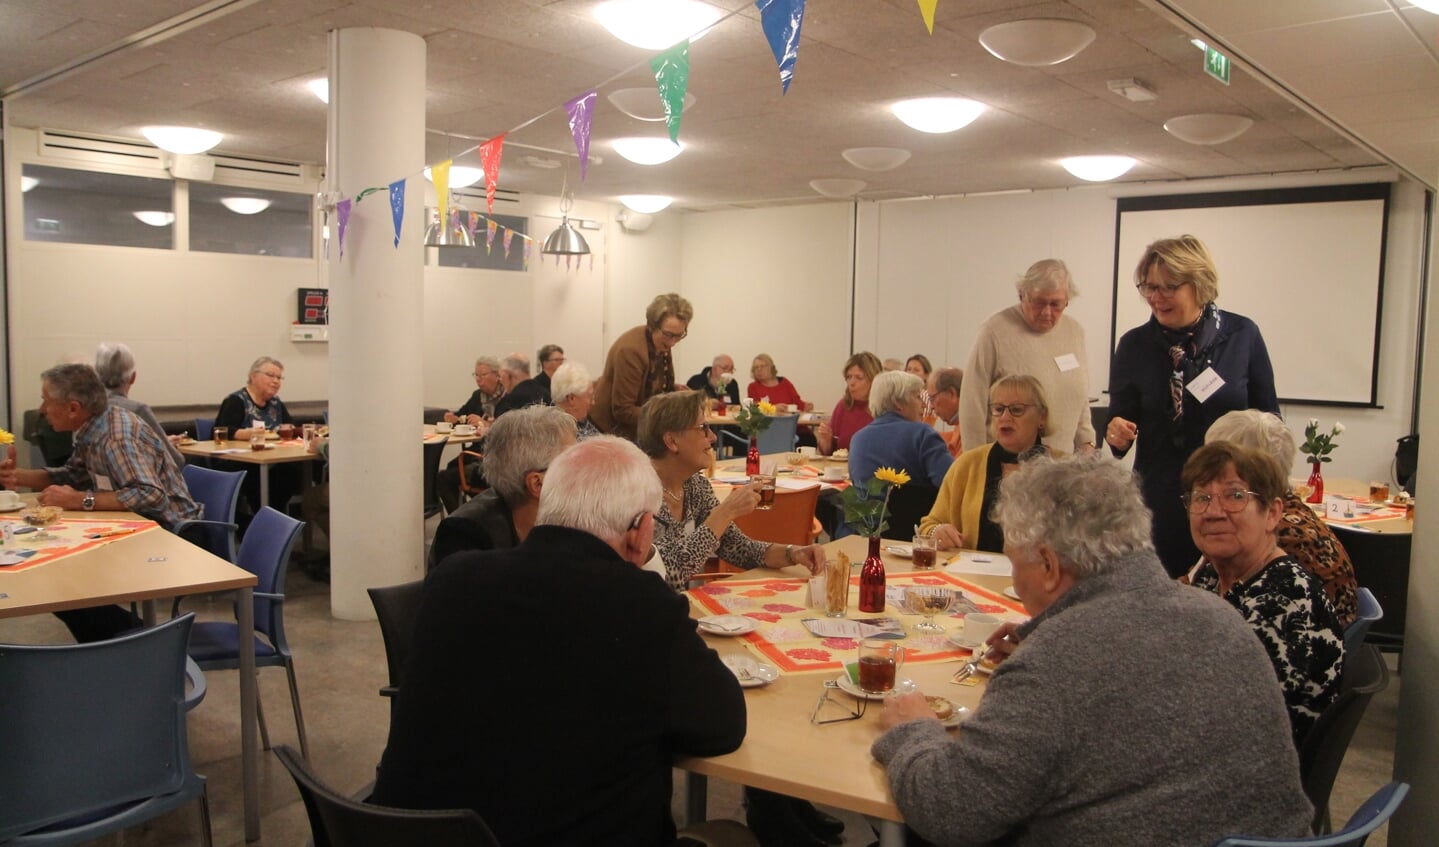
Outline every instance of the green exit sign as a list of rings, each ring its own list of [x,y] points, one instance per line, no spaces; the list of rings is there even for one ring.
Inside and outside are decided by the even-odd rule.
[[[1210,47],[1206,46],[1204,68],[1207,73],[1224,84],[1229,86],[1230,78],[1231,63],[1228,57]]]

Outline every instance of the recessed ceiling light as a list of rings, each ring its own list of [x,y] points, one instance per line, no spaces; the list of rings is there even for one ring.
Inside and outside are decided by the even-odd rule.
[[[811,188],[823,196],[834,198],[841,198],[850,197],[856,194],[867,186],[867,182],[863,180],[839,178],[823,178],[809,181]]]
[[[593,15],[613,36],[630,45],[650,50],[664,50],[687,38],[692,42],[697,40],[724,15],[723,10],[697,0],[608,0],[595,7]]]
[[[266,198],[244,197],[227,197],[220,199],[221,204],[234,213],[244,215],[258,214],[271,206],[272,201]]]
[[[642,165],[657,165],[670,161],[681,153],[686,145],[682,142],[673,142],[667,138],[631,137],[614,139],[611,143],[617,153],[630,162]]]
[[[221,133],[209,130],[195,128],[172,126],[146,126],[141,129],[142,134],[156,147],[175,154],[189,155],[203,153],[218,145],[223,138]]]
[[[143,223],[155,227],[160,227],[169,225],[173,223],[175,216],[172,212],[153,210],[137,211],[132,213],[134,217]]]
[[[622,195],[618,198],[624,206],[635,212],[645,214],[653,214],[661,211],[671,205],[673,198],[666,195],[634,194],[632,195]]]
[[[22,193],[28,192],[39,184],[38,178],[29,176],[21,176],[21,187]]]
[[[886,171],[896,168],[908,161],[911,156],[911,151],[902,148],[888,147],[859,147],[842,150],[842,157],[854,166],[867,171]]]
[[[1174,117],[1164,123],[1163,128],[1168,132],[1178,138],[1189,143],[1199,145],[1217,145],[1237,138],[1253,125],[1254,121],[1248,117],[1228,114],[1193,114]]]
[[[643,121],[656,122],[666,120],[663,102],[655,86],[644,88],[627,88],[617,90],[607,95],[607,99],[618,109],[627,116]],[[686,92],[681,112],[687,111],[697,102],[694,94]]]
[[[1082,22],[1065,19],[1038,18],[1012,21],[988,27],[980,33],[979,40],[982,46],[994,56],[1010,63],[1034,67],[1050,66],[1069,60],[1082,51],[1096,39],[1096,32]]]
[[[1409,0],[1413,6],[1434,14],[1439,14],[1439,0]]]
[[[328,104],[329,100],[328,78],[317,78],[308,82],[307,86],[314,95],[323,102]]]
[[[986,107],[982,104],[970,99],[955,97],[931,97],[911,99],[897,102],[891,106],[892,112],[906,125],[923,132],[937,134],[953,132],[970,124],[984,112]]]
[[[448,188],[461,188],[473,185],[484,177],[484,172],[482,168],[478,168],[466,166],[452,166],[449,171]],[[431,168],[427,167],[423,170],[425,178],[433,183]]]
[[[1071,174],[1081,179],[1098,182],[1113,180],[1126,173],[1136,164],[1136,160],[1127,156],[1079,156],[1062,159],[1060,163]]]

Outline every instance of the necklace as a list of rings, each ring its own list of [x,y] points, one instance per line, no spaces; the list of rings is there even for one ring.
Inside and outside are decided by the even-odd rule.
[[[683,499],[682,494],[676,495],[666,488],[662,490],[666,496],[676,503],[682,503]]]

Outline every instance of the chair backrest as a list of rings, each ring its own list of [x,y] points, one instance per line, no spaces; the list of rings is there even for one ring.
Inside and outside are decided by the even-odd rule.
[[[1232,836],[1215,843],[1212,847],[1270,847],[1274,845],[1295,845],[1299,847],[1363,847],[1370,835],[1390,819],[1402,803],[1409,790],[1408,784],[1401,782],[1392,782],[1382,787],[1357,810],[1341,831],[1327,835],[1293,838],[1251,838],[1240,836]]]
[[[423,498],[422,503],[424,516],[429,517],[437,513],[443,508],[436,490],[436,480],[439,470],[446,442],[442,440],[432,443],[423,444]]]
[[[1301,744],[1299,752],[1301,777],[1306,794],[1316,809],[1315,824],[1316,830],[1324,818],[1332,788],[1350,742],[1372,697],[1388,685],[1388,671],[1382,655],[1374,645],[1365,645],[1353,653],[1346,653],[1341,692],[1338,698],[1322,713]]]
[[[1402,643],[1405,628],[1412,541],[1412,534],[1364,532],[1337,525],[1332,530],[1350,557],[1358,583],[1370,590],[1384,610],[1383,620],[1372,622],[1369,641],[1380,641],[1374,636],[1381,636],[1389,641]]]
[[[373,805],[352,800],[336,792],[318,778],[303,759],[292,748],[278,744],[273,751],[290,773],[300,793],[309,817],[315,847],[386,847],[401,844],[425,845],[429,847],[499,847],[499,842],[478,814],[470,809],[444,810],[405,810]]]
[[[193,422],[196,441],[207,441],[212,439],[215,422],[215,418],[195,418]]]
[[[773,416],[769,427],[757,435],[757,444],[759,451],[762,455],[790,452],[794,450],[798,418],[798,414],[787,416]]]
[[[245,477],[245,471],[225,472],[187,463],[181,470],[192,497],[204,508],[202,520],[216,523],[194,524],[182,524],[177,533],[227,561],[235,562],[237,557],[234,527],[240,490]]]
[[[816,484],[800,490],[777,489],[773,508],[768,510],[756,510],[735,520],[735,525],[751,539],[773,543],[804,545],[812,544],[814,519],[820,487]]]
[[[939,492],[937,487],[912,482],[892,490],[889,501],[888,527],[883,534],[884,539],[911,541],[914,534],[914,529],[931,510]]]
[[[195,775],[190,761],[185,726],[185,649],[194,615],[188,614],[151,628],[140,630],[106,641],[75,645],[0,645],[0,780],[0,844],[20,834],[83,815],[93,815],[131,802],[176,792]]]
[[[247,529],[241,544],[236,564],[257,576],[256,597],[254,623],[256,631],[263,633],[278,648],[285,643],[280,605],[259,595],[266,594],[283,596],[288,560],[303,523],[266,506],[254,518]]]
[[[383,587],[372,587],[367,590],[376,611],[386,652],[390,686],[397,689],[401,684],[402,672],[410,647],[422,597],[424,580]]]
[[[1360,649],[1372,624],[1383,618],[1384,612],[1377,599],[1368,588],[1361,587],[1357,588],[1357,615],[1344,632],[1345,655],[1352,655]]]

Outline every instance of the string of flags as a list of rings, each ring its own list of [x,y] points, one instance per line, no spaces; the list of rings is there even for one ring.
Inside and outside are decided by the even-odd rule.
[[[760,12],[762,29],[776,61],[783,94],[787,92],[794,75],[806,0],[755,0],[755,6]],[[524,259],[527,266],[534,238],[493,220],[493,208],[505,138],[512,129],[459,152],[456,157],[478,150],[485,181],[486,214],[469,211],[463,223],[473,239],[480,219],[485,218],[487,252],[491,249],[498,230],[503,230],[502,245],[507,259],[515,236],[523,240]],[[670,140],[677,144],[690,69],[688,38],[648,59],[661,101]],[[368,187],[351,198],[338,199],[325,210],[334,209],[338,224],[339,256],[343,258],[349,218],[354,207],[372,193],[387,191],[394,230],[394,247],[398,247],[406,206],[406,181],[418,173],[390,182],[387,187]],[[586,179],[594,107],[598,97],[598,84],[566,102],[563,107],[579,159],[581,180]],[[451,221],[449,174],[455,156],[429,167],[438,197],[438,210],[441,222]],[[917,0],[924,22],[932,36],[934,15],[938,0]],[[516,127],[522,128],[556,110],[552,108]],[[736,8],[717,21],[715,25],[742,11]],[[613,78],[622,77],[631,67]],[[571,257],[565,256],[568,269]]]

